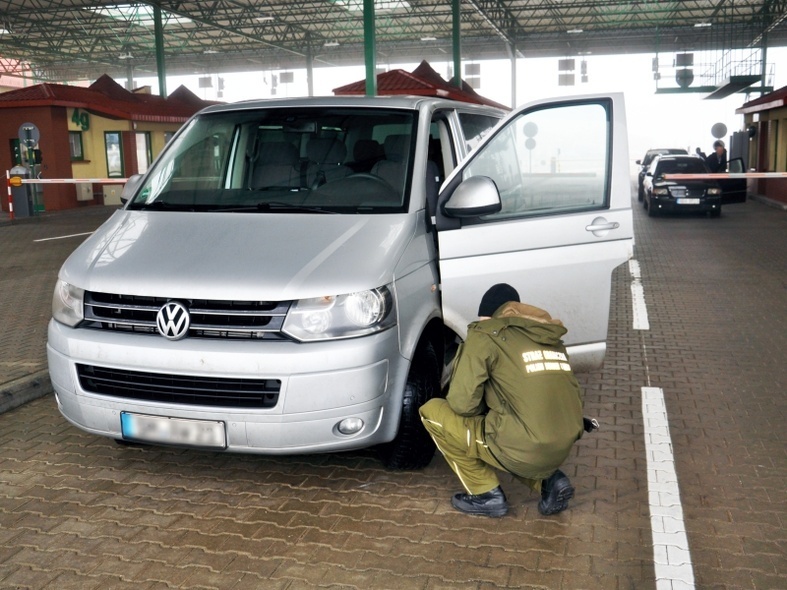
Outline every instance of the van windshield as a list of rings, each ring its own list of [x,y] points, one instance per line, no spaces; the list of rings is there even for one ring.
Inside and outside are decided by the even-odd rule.
[[[127,208],[192,211],[371,213],[398,213],[406,211],[413,157],[416,111],[328,107],[324,108],[277,108],[206,114],[193,118],[160,157]]]

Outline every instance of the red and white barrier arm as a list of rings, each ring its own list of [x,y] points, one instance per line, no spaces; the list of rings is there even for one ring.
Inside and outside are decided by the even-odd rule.
[[[114,184],[123,184],[127,182],[127,178],[89,178],[67,179],[24,179],[20,177],[15,177],[10,180],[13,186],[18,186],[22,184],[66,184],[89,183]],[[13,185],[13,179],[17,179],[18,185]]]
[[[725,179],[755,179],[764,178],[787,179],[787,172],[748,172],[744,173],[711,173],[689,174],[666,174],[662,176],[666,180],[689,180],[712,179],[716,180]]]
[[[9,209],[9,219],[14,221],[13,201],[10,178],[10,172],[6,170],[7,184],[8,207]]]

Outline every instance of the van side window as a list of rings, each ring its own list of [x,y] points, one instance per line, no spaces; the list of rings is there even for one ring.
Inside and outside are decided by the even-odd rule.
[[[548,215],[577,211],[608,208],[609,199],[609,182],[611,130],[607,103],[570,104],[566,103],[524,113],[508,125],[483,147],[464,171],[463,178],[480,175],[487,176],[496,182],[502,202],[502,210],[498,213],[484,217],[483,221],[535,215]]]
[[[468,151],[472,151],[500,120],[499,118],[487,115],[483,115],[472,113],[458,113],[459,119],[465,139]]]

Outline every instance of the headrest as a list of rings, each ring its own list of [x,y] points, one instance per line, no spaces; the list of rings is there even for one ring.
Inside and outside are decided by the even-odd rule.
[[[307,144],[306,150],[308,159],[314,162],[329,164],[340,164],[344,162],[347,150],[345,144],[334,138],[311,138]]]
[[[404,161],[409,145],[409,135],[404,134],[388,135],[384,142],[384,148],[385,156],[387,160],[399,162]]]
[[[298,166],[300,158],[297,148],[290,142],[273,142],[263,143],[260,147],[260,154],[259,163],[266,165],[290,165],[294,167]]]
[[[358,139],[355,144],[353,150],[353,156],[355,161],[360,162],[381,158],[383,155],[383,149],[377,140],[370,139]]]

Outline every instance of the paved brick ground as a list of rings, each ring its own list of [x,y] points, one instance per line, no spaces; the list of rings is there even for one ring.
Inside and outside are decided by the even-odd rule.
[[[664,389],[690,546],[698,588],[787,588],[787,438],[785,424],[787,409],[787,213],[750,202],[744,205],[727,207],[720,219],[674,217],[649,219],[639,214],[637,258],[641,261],[646,299],[650,310],[651,330],[642,336],[648,357],[650,384]]]
[[[494,521],[453,513],[447,499],[458,486],[439,457],[422,473],[395,473],[383,471],[371,453],[275,458],[121,446],[70,427],[47,396],[0,416],[0,588],[404,588],[408,589],[487,588],[655,588],[641,409],[641,386],[664,388],[698,588],[786,588],[787,580],[785,517],[785,381],[785,264],[787,215],[752,202],[726,211],[722,219],[690,218],[647,219],[637,210],[638,247],[652,331],[633,332],[629,273],[625,266],[615,273],[608,356],[603,371],[583,376],[588,414],[600,416],[604,428],[579,442],[565,467],[578,491],[567,512],[547,519],[537,515],[534,495],[508,478],[502,479],[513,508],[511,516]],[[43,337],[55,271],[75,242],[31,242],[34,237],[90,231],[105,212],[88,212],[21,226],[0,226],[0,248],[14,248],[19,257],[16,279],[6,279],[7,259],[0,263],[0,318],[4,327],[0,349],[4,355],[16,338],[28,338],[27,353],[14,357],[36,369],[43,366]],[[19,297],[21,283],[29,318],[10,316],[5,302]],[[18,375],[26,371],[13,363],[0,376]]]

